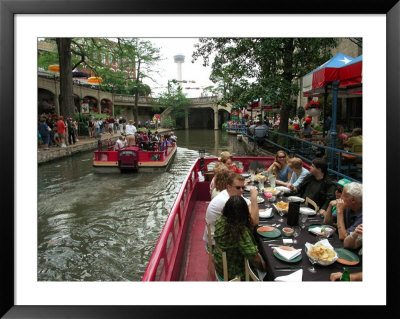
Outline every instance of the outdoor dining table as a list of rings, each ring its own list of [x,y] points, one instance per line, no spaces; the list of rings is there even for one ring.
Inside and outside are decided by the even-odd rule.
[[[267,274],[265,280],[272,281],[277,277],[288,275],[300,269],[303,269],[302,281],[329,281],[331,272],[343,272],[343,267],[348,267],[350,273],[362,272],[362,256],[358,256],[360,261],[357,265],[351,266],[342,264],[337,261],[330,265],[326,266],[311,263],[306,253],[306,249],[305,245],[307,242],[313,245],[318,242],[318,236],[308,231],[308,227],[313,224],[318,225],[323,225],[323,219],[316,215],[308,216],[305,226],[297,237],[286,237],[281,229],[288,227],[292,227],[287,225],[287,214],[283,214],[283,222],[278,221],[281,217],[274,206],[272,204],[273,216],[269,218],[259,218],[259,226],[276,224],[276,227],[281,231],[281,235],[276,238],[264,238],[255,231],[255,237],[257,238],[259,250],[266,263],[267,268],[266,270]],[[273,245],[283,245],[283,239],[295,239],[297,243],[290,244],[296,249],[302,249],[301,253],[302,259],[295,263],[282,261],[276,257],[273,252]],[[337,230],[327,239],[333,248],[343,248],[343,242],[339,239]],[[259,193],[258,196],[264,199],[264,203],[259,203],[259,209],[266,209],[267,199],[264,194]],[[277,197],[274,203],[281,201],[288,202],[288,197],[286,195]],[[315,272],[309,270],[311,266],[314,266]],[[358,250],[349,250],[356,254]],[[302,203],[300,207],[306,207]],[[268,187],[267,182],[265,187]]]

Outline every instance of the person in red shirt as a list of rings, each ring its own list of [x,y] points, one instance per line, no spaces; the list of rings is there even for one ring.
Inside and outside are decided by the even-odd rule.
[[[61,147],[66,147],[65,141],[66,133],[66,125],[63,119],[63,116],[60,116],[58,121],[57,122],[57,132],[61,142]]]

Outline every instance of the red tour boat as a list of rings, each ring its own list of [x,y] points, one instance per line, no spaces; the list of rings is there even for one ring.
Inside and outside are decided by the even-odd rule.
[[[152,142],[136,143],[140,146],[131,146],[123,148],[120,150],[114,150],[114,144],[108,141],[106,150],[103,150],[103,145],[99,139],[98,150],[94,152],[94,158],[93,167],[95,172],[116,173],[124,171],[132,171],[151,172],[168,169],[172,162],[177,149],[176,143],[172,142],[164,147],[160,147],[160,143]]]

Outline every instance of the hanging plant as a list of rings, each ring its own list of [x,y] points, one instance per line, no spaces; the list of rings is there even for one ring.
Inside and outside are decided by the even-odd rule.
[[[307,104],[306,103],[305,108],[306,110],[313,109],[319,109],[320,107],[320,103],[313,100],[312,100]]]

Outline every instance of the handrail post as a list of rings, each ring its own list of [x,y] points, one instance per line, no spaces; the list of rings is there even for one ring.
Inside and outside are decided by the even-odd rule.
[[[330,157],[330,168],[333,169],[334,167],[334,152],[336,140],[336,136],[337,134],[336,130],[337,110],[337,103],[338,91],[339,83],[338,81],[334,81],[333,83],[332,81],[332,116],[331,133],[331,138],[330,142],[331,146]]]

